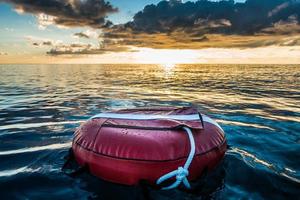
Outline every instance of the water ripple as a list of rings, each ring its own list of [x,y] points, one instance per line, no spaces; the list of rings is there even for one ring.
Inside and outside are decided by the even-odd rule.
[[[257,167],[254,165],[258,164],[262,165],[268,168],[275,173],[280,175],[290,180],[296,182],[294,183],[300,184],[300,179],[297,178],[287,174],[285,172],[279,171],[279,169],[273,164],[264,160],[260,159],[253,154],[250,153],[244,150],[237,148],[234,147],[227,151],[227,154],[236,154],[240,155],[243,159],[243,161],[249,165],[254,168]],[[287,167],[284,169],[290,169],[288,171],[294,173],[295,171],[288,168]]]
[[[0,126],[0,130],[17,129],[21,129],[36,128],[46,126],[55,126],[60,125],[75,124],[79,124],[84,122],[84,120],[80,120],[82,121],[68,121],[56,122],[52,122],[34,123],[19,123],[6,125]],[[0,132],[0,136],[5,134],[9,134],[10,133],[5,133],[1,134]]]
[[[20,173],[32,173],[36,172],[40,170],[40,168],[33,169],[26,166],[24,167],[23,167],[15,169],[6,170],[0,171],[0,177],[5,177],[12,176],[16,175]]]
[[[4,151],[0,151],[0,156],[5,155],[21,154],[24,153],[40,151],[47,150],[54,150],[66,148],[70,148],[72,143],[70,142],[66,143],[63,143],[53,144],[42,146],[31,147],[19,149],[13,150]]]

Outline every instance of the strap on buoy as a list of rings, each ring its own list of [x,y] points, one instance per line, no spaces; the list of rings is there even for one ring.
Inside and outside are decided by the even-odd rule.
[[[186,188],[190,189],[191,187],[189,182],[188,181],[187,177],[189,174],[189,173],[188,169],[194,157],[195,153],[195,143],[193,135],[191,129],[187,127],[182,127],[186,132],[188,135],[189,140],[191,149],[188,157],[183,167],[178,167],[178,169],[168,173],[160,177],[156,182],[156,184],[160,184],[165,181],[175,176],[176,177],[176,181],[172,184],[166,187],[163,187],[162,190],[167,190],[177,188],[182,182]]]

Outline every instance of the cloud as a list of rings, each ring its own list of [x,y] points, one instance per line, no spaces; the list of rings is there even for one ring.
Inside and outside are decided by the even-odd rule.
[[[0,0],[0,1],[12,4],[15,8],[18,13],[30,13],[34,14],[38,16],[38,20],[40,24],[40,28],[42,29],[46,26],[53,24],[65,27],[79,27],[86,26],[94,28],[99,28],[106,27],[112,23],[108,21],[105,18],[108,14],[113,13],[118,11],[118,9],[112,6],[110,3],[103,0],[51,0],[37,0],[33,1],[29,0]]]
[[[93,40],[89,42],[81,42],[79,41],[75,42],[65,43],[60,40],[56,40],[34,36],[29,35],[24,37],[29,43],[35,47],[44,48],[48,48],[47,55],[68,55],[91,54],[103,54],[111,52],[120,52],[125,51],[123,52],[134,51],[127,45],[123,45],[119,44],[118,40],[114,39],[105,39]],[[90,30],[88,30],[83,33],[88,34],[90,38],[95,37],[99,38],[99,34]]]
[[[99,38],[99,34],[98,31],[94,30],[92,30],[88,29],[88,30],[81,32],[76,33],[73,35],[75,38],[79,38],[92,39],[97,39]]]
[[[41,13],[37,15],[38,24],[38,28],[41,30],[45,30],[47,27],[48,26],[55,24],[55,23],[54,19],[56,18],[50,15],[47,15],[43,13]]]
[[[97,45],[90,43],[77,43],[65,44],[61,44],[57,45],[49,50],[46,54],[53,55],[73,55],[78,54],[76,55],[83,54],[87,54],[85,55],[92,54],[103,54],[111,52],[116,52],[133,51],[127,46],[110,43],[110,45],[104,45],[106,44],[105,42],[98,45]]]
[[[194,32],[188,33],[184,31],[186,30],[179,29],[170,33],[156,33],[152,34],[144,33],[137,33],[130,30],[126,29],[120,32],[118,31],[106,32],[105,35],[106,38],[117,39],[118,44],[140,47],[147,47],[157,49],[192,49],[215,48],[252,48],[275,45],[280,46],[292,46],[299,45],[300,35],[298,34],[291,35],[287,34],[268,34],[274,31],[279,32],[279,28],[286,30],[278,24],[276,30],[271,29],[267,29],[262,33],[250,35],[209,33],[203,35],[199,35],[192,33]]]
[[[244,3],[236,3],[232,0],[215,2],[204,0],[183,3],[180,1],[172,0],[170,1],[162,1],[155,5],[153,4],[145,6],[143,10],[135,14],[132,21],[124,24],[114,26],[104,30],[104,37],[111,39],[117,39],[120,44],[141,47],[147,47],[160,49],[175,48],[184,49],[215,48],[237,48],[258,47],[274,45],[283,46],[291,46],[299,44],[299,40],[300,26],[299,22],[300,12],[300,0],[248,0]]]
[[[29,36],[25,36],[25,38],[28,42],[34,46],[39,47],[49,47],[62,44],[62,41],[58,40],[48,39],[49,38],[44,38],[28,35]]]
[[[155,5],[148,5],[141,11],[135,14],[132,22],[127,23],[126,26],[138,32],[155,33],[162,33],[171,32],[177,29],[184,29],[187,31],[192,30],[196,33],[202,34],[207,33],[245,34],[253,34],[258,32],[262,29],[271,26],[280,20],[285,20],[292,15],[300,16],[300,1],[296,0],[248,0],[244,3],[236,3],[232,0],[215,2],[204,0],[193,2],[188,1],[184,3],[174,0],[170,1],[162,1]],[[297,18],[298,24],[299,22],[299,18]]]
[[[64,44],[58,45],[54,47],[48,52],[47,53],[52,55],[67,54],[77,54],[86,52],[96,48],[92,44],[78,43],[72,43],[70,44]]]
[[[86,34],[82,32],[78,32],[80,33],[76,33],[73,35],[77,38],[84,38],[89,39],[90,37]]]
[[[113,48],[101,48],[93,47],[90,45],[84,45],[80,47],[79,46],[75,47],[71,45],[63,45],[65,46],[61,46],[50,49],[47,53],[47,54],[52,55],[91,55],[104,54],[112,52],[131,52],[133,51],[124,46],[120,46],[119,48],[111,47]]]
[[[29,0],[3,0],[12,3],[19,12],[27,12],[37,14],[41,29],[53,24],[65,27],[84,26],[89,26],[88,30],[82,31],[71,35],[77,39],[85,39],[79,41],[87,41],[88,38],[91,43],[78,43],[64,44],[60,42],[48,40],[35,40],[31,41],[34,46],[47,46],[52,48],[47,53],[51,55],[74,54],[102,54],[108,52],[132,51],[133,47],[160,49],[194,49],[217,48],[255,48],[267,46],[300,46],[300,0],[248,0],[243,3],[236,3],[232,0],[224,1],[215,1],[201,0],[193,2],[189,1],[183,2],[176,0],[162,1],[157,4],[146,5],[143,9],[135,14],[132,21],[122,24],[114,25],[105,19],[107,15],[118,10],[103,0],[52,0],[46,1],[38,0],[33,3],[29,3]],[[95,40],[100,43],[95,45]]]
[[[52,46],[52,44],[53,46],[52,41],[44,41],[42,44],[42,45],[47,46]]]
[[[4,56],[9,54],[5,52],[0,52],[0,56]]]
[[[298,21],[298,17],[295,15],[290,15],[287,20],[280,20],[272,25],[272,26],[261,30],[261,33],[268,34],[270,35],[273,34],[287,35],[296,34],[300,33],[300,26]]]

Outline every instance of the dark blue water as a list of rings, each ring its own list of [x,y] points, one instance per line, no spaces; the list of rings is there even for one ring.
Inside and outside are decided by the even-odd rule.
[[[216,66],[196,65],[73,65],[0,65],[0,199],[159,199],[163,200],[188,199],[299,199],[300,191],[300,66],[287,65],[283,66],[243,65],[220,65]],[[158,106],[156,105],[197,106],[200,111],[207,114],[218,121],[225,131],[230,148],[223,161],[214,172],[208,174],[194,183],[192,191],[179,190],[169,191],[160,191],[148,186],[130,187],[108,183],[86,174],[73,178],[62,173],[61,168],[65,161],[64,157],[68,154],[74,130],[80,123],[96,113],[112,109],[130,108],[142,106]]]

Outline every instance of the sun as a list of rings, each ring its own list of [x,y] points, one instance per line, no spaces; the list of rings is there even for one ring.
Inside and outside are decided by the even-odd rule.
[[[164,64],[160,64],[166,69],[171,69],[175,67],[177,65],[173,63],[162,63]]]
[[[196,51],[192,50],[167,49],[159,49],[143,48],[139,48],[135,53],[134,57],[136,63],[147,64],[159,64],[164,66],[168,68],[173,67],[177,64],[185,64],[196,63],[198,60],[199,55]]]

